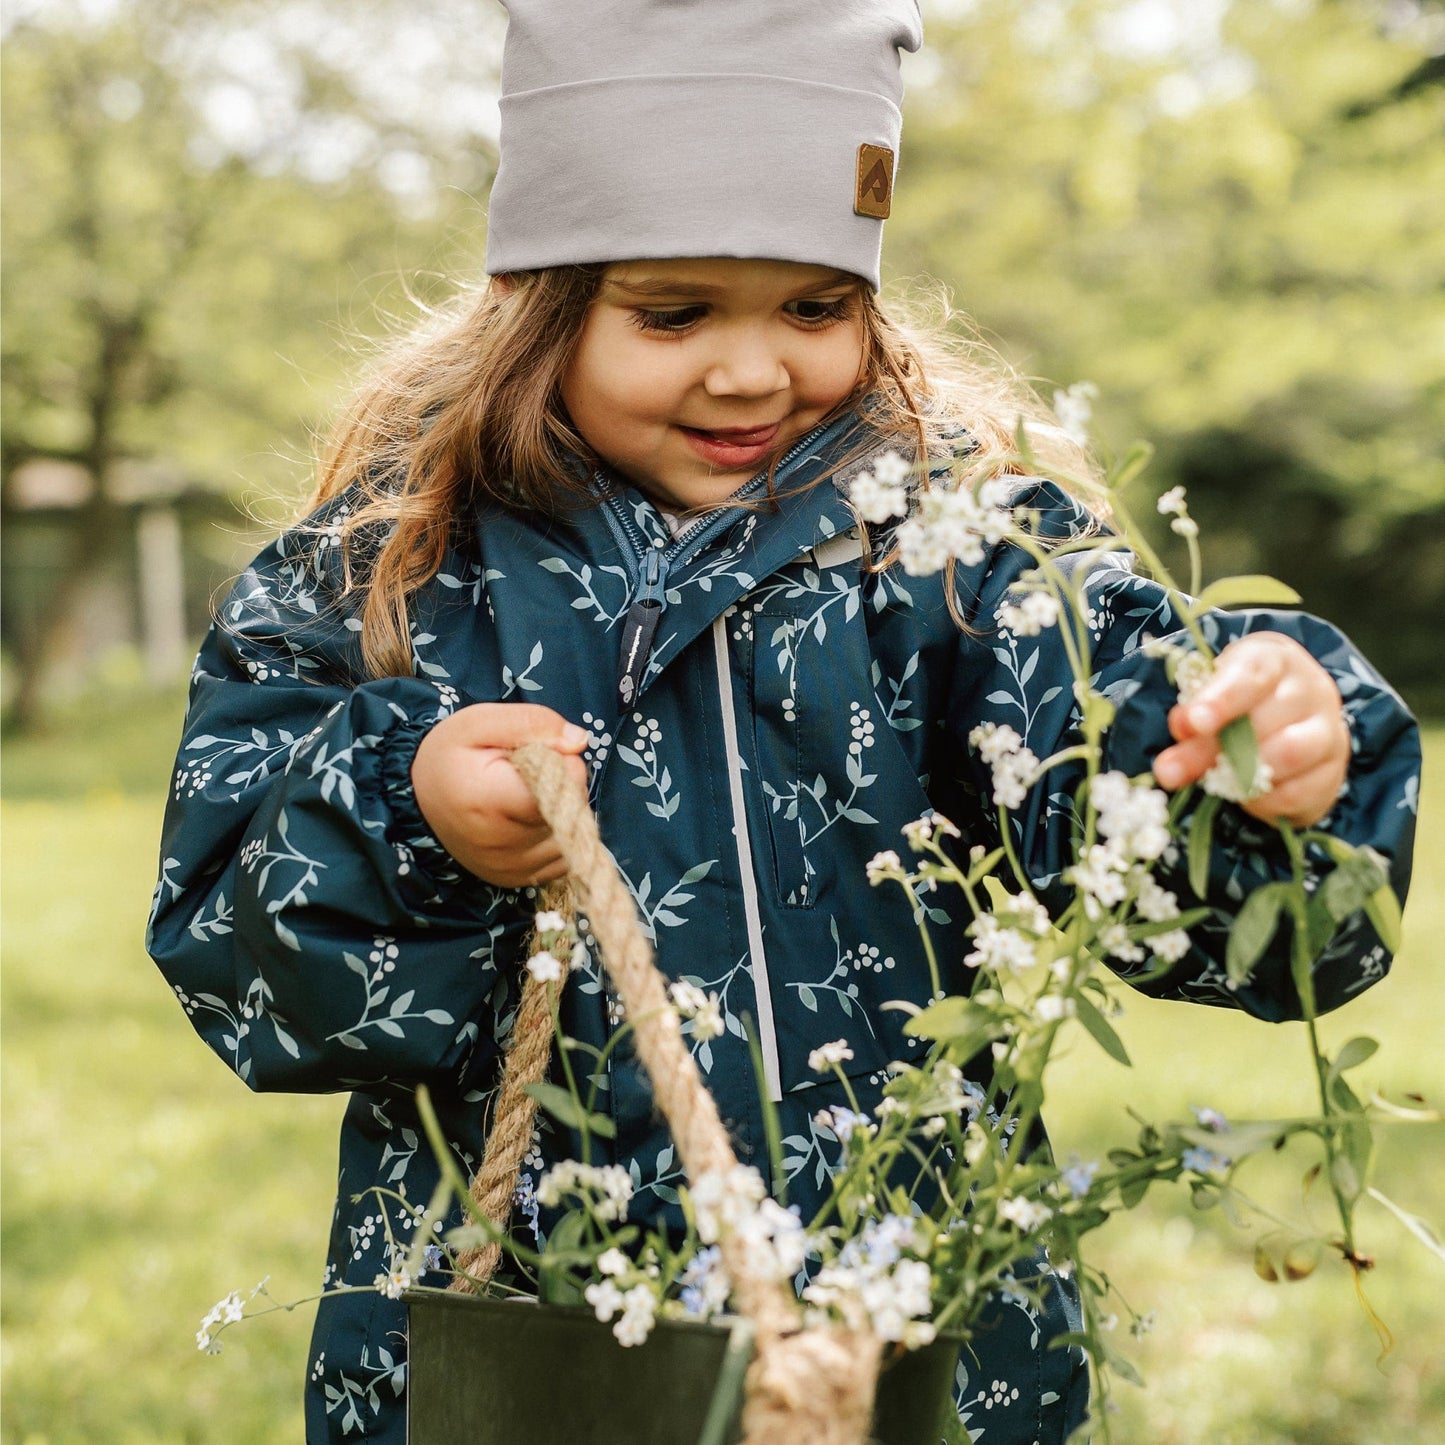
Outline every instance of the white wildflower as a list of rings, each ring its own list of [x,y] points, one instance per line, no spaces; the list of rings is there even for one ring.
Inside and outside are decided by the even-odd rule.
[[[987,723],[973,729],[968,740],[992,771],[993,799],[997,806],[1014,809],[1021,805],[1028,789],[1040,776],[1039,760],[1011,726]]]
[[[1160,515],[1183,515],[1187,514],[1186,489],[1181,485],[1177,485],[1161,495],[1157,504],[1157,509]]]
[[[1090,784],[1090,801],[1098,812],[1098,833],[1127,858],[1151,861],[1160,857],[1170,843],[1168,820],[1168,796],[1161,790],[1144,785],[1134,786],[1123,772],[1111,771],[1095,775]]]
[[[1140,916],[1151,922],[1164,922],[1178,917],[1180,912],[1175,893],[1165,889],[1145,870],[1141,868],[1134,870],[1134,878],[1137,888],[1135,906]]]
[[[1030,1233],[1046,1223],[1051,1215],[1051,1210],[1040,1202],[1028,1200],[1019,1196],[1012,1196],[998,1203],[997,1211],[1000,1216],[1016,1226],[1022,1233]]]
[[[810,1052],[808,1060],[809,1068],[815,1072],[823,1072],[854,1058],[852,1049],[843,1038],[819,1046]]]
[[[1074,999],[1052,994],[1046,994],[1037,1000],[1033,1012],[1036,1019],[1042,1023],[1054,1023],[1076,1015],[1076,1005]]]
[[[565,931],[568,927],[568,919],[561,913],[554,910],[537,912],[534,922],[534,929],[536,933],[541,934]]]
[[[405,1290],[409,1289],[413,1282],[409,1271],[403,1262],[395,1262],[388,1271],[376,1275],[372,1285],[389,1299],[399,1299]]]
[[[856,1131],[865,1137],[875,1131],[867,1114],[857,1113],[840,1105],[821,1110],[814,1116],[814,1125],[831,1131],[841,1143],[846,1144]]]
[[[999,607],[996,617],[1000,629],[1018,636],[1036,637],[1043,631],[1056,625],[1060,614],[1059,604],[1056,598],[1050,594],[1042,592],[1028,593],[1018,604],[1005,603]]]
[[[1179,928],[1153,937],[1148,942],[1155,956],[1165,962],[1173,963],[1182,959],[1191,947],[1188,932]]]
[[[585,1301],[593,1308],[595,1316],[600,1322],[608,1323],[623,1306],[623,1293],[610,1278],[587,1286],[583,1292]]]
[[[1034,965],[1037,960],[1036,943],[1017,930],[1001,926],[994,915],[984,914],[975,919],[968,930],[975,943],[975,948],[963,960],[966,966],[974,968],[986,967],[1001,973],[1018,973]]]
[[[611,1247],[598,1257],[596,1264],[598,1272],[605,1276],[617,1276],[627,1272],[630,1266],[630,1261],[627,1255],[621,1250],[615,1247]]]
[[[709,1171],[698,1178],[691,1187],[690,1194],[696,1217],[699,1238],[703,1244],[714,1244],[724,1232],[729,1232],[766,1197],[766,1188],[759,1172],[753,1168],[738,1163],[724,1173]]]
[[[740,1247],[750,1273],[779,1281],[792,1278],[802,1269],[812,1244],[798,1214],[768,1197],[757,1202],[756,1208],[740,1216],[732,1231],[732,1237]]]
[[[1239,778],[1228,756],[1222,754],[1199,781],[1204,791],[1227,801],[1239,803],[1252,800],[1268,792],[1273,785],[1274,774],[1271,765],[1257,758],[1254,778],[1247,784]]]
[[[913,851],[919,851],[933,841],[936,834],[956,838],[961,836],[959,829],[950,820],[935,812],[930,812],[905,825],[901,830]]]
[[[622,1217],[632,1194],[632,1183],[628,1170],[618,1165],[593,1166],[565,1159],[544,1174],[536,1186],[535,1195],[540,1204],[549,1208],[557,1207],[566,1195],[574,1195],[581,1199],[595,1218],[602,1222],[612,1222]]]
[[[657,1298],[653,1290],[647,1285],[640,1284],[628,1290],[622,1297],[622,1313],[613,1328],[613,1334],[623,1347],[634,1347],[643,1344],[653,1328],[657,1305]]]
[[[1187,704],[1194,699],[1213,675],[1213,664],[1203,653],[1181,650],[1176,666],[1174,679],[1180,702]]]
[[[1097,385],[1090,381],[1081,381],[1073,384],[1065,390],[1054,390],[1053,409],[1065,433],[1080,446],[1087,446],[1089,442],[1089,427],[1093,412],[1093,401],[1099,394]]]
[[[543,950],[531,956],[528,960],[526,966],[528,973],[535,979],[544,984],[557,982],[564,976],[565,968],[563,962],[550,952]]]
[[[1007,489],[992,481],[974,489],[945,485],[934,486],[919,496],[917,513],[899,526],[897,533],[900,561],[908,575],[929,575],[942,570],[950,561],[957,560],[970,567],[982,563],[986,546],[996,545],[1008,535],[1014,526],[1011,511],[999,503],[1007,498]]]
[[[904,873],[900,857],[895,850],[884,850],[876,854],[866,865],[866,876],[871,885],[881,881],[900,878]]]
[[[878,473],[884,458],[880,458],[873,472],[863,471],[850,483],[849,497],[858,514],[864,521],[879,524],[906,513],[908,509],[908,493],[902,485],[884,480]]]
[[[693,1021],[692,1036],[702,1042],[721,1037],[725,1030],[720,1000],[717,994],[706,992],[696,985],[685,981],[679,981],[670,986],[670,997],[679,1014]]]
[[[902,484],[912,472],[912,465],[900,454],[890,449],[877,458],[874,463],[874,473],[878,481],[886,486],[896,486]]]
[[[1108,955],[1130,963],[1143,961],[1145,954],[1144,949],[1130,938],[1128,929],[1122,924],[1114,923],[1101,930],[1099,934],[1099,943]]]
[[[1087,916],[1096,920],[1102,911],[1118,905],[1127,895],[1129,862],[1112,846],[1096,844],[1088,848],[1083,855],[1066,873],[1066,879],[1084,892]]]

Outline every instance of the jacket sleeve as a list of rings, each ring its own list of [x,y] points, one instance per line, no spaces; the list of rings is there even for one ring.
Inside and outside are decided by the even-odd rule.
[[[1201,628],[1214,651],[1251,632],[1277,631],[1303,644],[1332,677],[1340,691],[1353,743],[1345,791],[1320,827],[1351,844],[1375,849],[1388,863],[1391,884],[1403,904],[1409,881],[1420,772],[1419,730],[1398,696],[1334,626],[1306,614],[1251,610],[1205,613]],[[1057,627],[1030,638],[999,630],[995,612],[1032,561],[1016,547],[1004,546],[959,581],[973,635],[965,636],[949,712],[949,754],[963,763],[963,788],[991,815],[991,773],[966,742],[971,727],[986,719],[1012,726],[1040,760],[1080,739],[1072,676]],[[1136,574],[1129,553],[1103,550],[1060,559],[1066,567],[1081,569],[1090,618],[1092,682],[1118,709],[1104,740],[1103,766],[1136,777],[1171,740],[1166,715],[1178,698],[1152,640],[1193,647],[1162,586]],[[1263,883],[1290,877],[1288,856],[1278,832],[1226,802],[1217,814],[1205,902],[1213,914],[1190,931],[1192,950],[1165,974],[1139,982],[1145,992],[1234,1005],[1270,1020],[1300,1017],[1301,1007],[1289,968],[1289,924],[1284,922],[1249,979],[1235,988],[1222,965],[1230,925],[1246,897]],[[1025,870],[1062,907],[1061,871],[1071,862],[1079,768],[1052,770],[1012,817]],[[1313,969],[1317,1010],[1330,1010],[1385,974],[1391,958],[1362,910],[1343,922]],[[1038,510],[1044,533],[1063,538],[1084,529],[1090,518],[1054,488],[1042,484],[1020,501]],[[1154,873],[1184,909],[1198,906],[1181,849],[1170,848]],[[1335,865],[1312,849],[1311,870],[1319,880]],[[1111,964],[1125,978],[1158,964]]]
[[[508,995],[505,961],[523,929],[522,895],[489,887],[460,868],[428,832],[410,782],[410,765],[424,731],[461,701],[446,680],[412,676],[357,682],[356,630],[317,550],[315,528],[282,536],[246,571],[213,625],[198,658],[163,830],[161,870],[147,935],[148,948],[203,1038],[253,1088],[314,1092],[364,1087],[406,1091],[427,1080],[465,1090],[495,1063],[494,1025]]]

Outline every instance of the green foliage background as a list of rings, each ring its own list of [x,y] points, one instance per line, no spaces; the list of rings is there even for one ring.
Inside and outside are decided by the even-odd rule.
[[[907,132],[885,256],[893,303],[942,284],[1010,364],[1050,385],[1095,380],[1104,445],[1118,449],[1145,435],[1161,448],[1151,486],[1188,482],[1216,572],[1269,571],[1298,587],[1310,608],[1341,621],[1417,705],[1445,710],[1435,651],[1445,611],[1445,7],[1435,0],[931,0],[924,54],[908,62]],[[305,491],[310,445],[376,337],[480,270],[493,150],[483,99],[495,92],[501,8],[442,0],[121,0],[109,7],[16,0],[4,42],[4,380],[0,475],[35,455],[107,460],[165,456],[194,478],[279,516]]]

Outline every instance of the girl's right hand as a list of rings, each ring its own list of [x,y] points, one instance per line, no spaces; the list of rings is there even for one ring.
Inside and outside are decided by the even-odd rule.
[[[423,737],[410,770],[417,803],[434,836],[463,867],[488,883],[510,889],[554,881],[566,872],[565,862],[528,786],[510,762],[510,750],[529,742],[543,742],[565,755],[569,772],[585,787],[588,772],[581,755],[591,735],[547,707],[523,703],[484,704],[466,706],[435,724]]]

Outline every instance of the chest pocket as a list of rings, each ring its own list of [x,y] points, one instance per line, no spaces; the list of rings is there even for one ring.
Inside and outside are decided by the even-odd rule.
[[[856,658],[862,628],[853,626],[860,606],[859,565],[863,547],[856,534],[846,534],[819,547],[761,589],[761,596],[751,607],[752,654],[751,703],[758,785],[767,815],[778,901],[786,908],[811,909],[818,895],[815,853],[826,834],[843,821],[875,822],[859,799],[877,779],[867,764],[877,722],[865,644]]]

